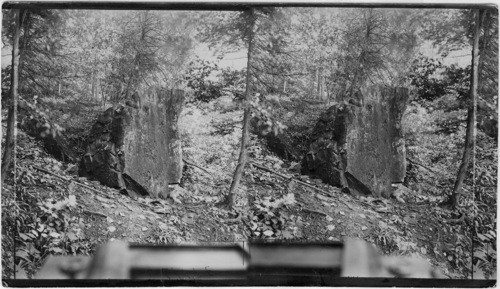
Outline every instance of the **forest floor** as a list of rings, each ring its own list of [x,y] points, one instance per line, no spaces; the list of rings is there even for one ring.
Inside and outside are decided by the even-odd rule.
[[[275,239],[301,241],[343,241],[349,238],[360,238],[375,245],[385,254],[418,256],[427,260],[451,278],[464,277],[462,260],[465,249],[456,246],[458,238],[464,238],[459,224],[449,223],[450,212],[437,206],[431,199],[408,190],[399,200],[355,196],[341,193],[340,189],[298,174],[297,163],[283,161],[268,151],[262,141],[252,136],[250,158],[252,162],[288,177],[287,179],[250,165],[246,169],[236,202],[236,209],[231,211],[216,205],[228,190],[237,158],[241,126],[242,111],[221,102],[199,105],[187,104],[179,122],[182,134],[184,159],[198,166],[185,166],[182,182],[173,197],[167,200],[146,198],[133,199],[113,189],[77,176],[75,165],[63,163],[49,156],[38,141],[22,132],[18,132],[16,175],[18,181],[15,195],[11,178],[5,185],[2,201],[4,212],[13,204],[8,202],[23,194],[22,201],[38,208],[30,208],[33,212],[65,199],[71,216],[78,218],[79,236],[75,237],[69,230],[50,240],[49,244],[40,245],[40,235],[35,243],[39,246],[54,247],[41,255],[27,255],[25,260],[33,263],[26,272],[30,275],[41,265],[48,254],[81,253],[92,253],[96,246],[114,238],[134,243],[156,243],[236,242],[252,239]],[[73,139],[77,142],[100,109],[93,107],[71,118]],[[87,246],[86,251],[78,248],[59,250],[62,241],[72,246]],[[313,189],[293,180],[301,180],[319,189]],[[68,180],[73,180],[94,189],[89,189]],[[325,105],[319,105],[316,110],[323,110]],[[36,167],[50,171],[53,175],[42,171]],[[417,199],[422,204],[412,204]]]

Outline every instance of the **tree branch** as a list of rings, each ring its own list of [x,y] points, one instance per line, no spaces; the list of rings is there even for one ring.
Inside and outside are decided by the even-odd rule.
[[[415,161],[408,157],[407,156],[407,160],[411,163],[415,165],[419,166],[426,169],[434,174],[439,175],[441,175],[432,169],[420,163]]]
[[[186,163],[186,165],[191,166],[197,168],[201,170],[207,174],[211,176],[213,175],[207,170],[206,169],[199,166],[183,158],[184,163]]]
[[[273,170],[258,164],[254,162],[250,162],[249,164],[261,170],[263,170],[271,173],[286,179],[288,180],[292,180],[297,183],[302,185],[320,192],[328,196],[334,196],[332,193],[328,192],[309,184],[296,179],[296,178],[284,175]]]
[[[74,180],[67,178],[63,177],[63,176],[56,174],[44,169],[37,166],[32,165],[33,168],[37,170],[51,175],[61,179],[68,182],[73,182],[78,185],[85,188],[95,192],[103,195],[109,198],[108,194],[98,190],[86,185]]]

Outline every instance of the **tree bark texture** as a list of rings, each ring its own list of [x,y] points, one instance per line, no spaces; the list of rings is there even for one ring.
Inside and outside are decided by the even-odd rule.
[[[20,10],[16,10],[15,12],[16,23],[13,42],[12,59],[11,84],[10,93],[10,105],[8,115],[6,136],[4,153],[2,159],[1,178],[2,185],[4,181],[12,162],[15,161],[15,151],[16,129],[17,108],[18,90],[19,59],[20,54],[19,49],[20,27],[22,14]]]
[[[249,36],[248,41],[247,64],[246,80],[245,97],[245,101],[247,105],[244,111],[241,145],[240,148],[240,152],[237,165],[233,175],[233,179],[230,188],[227,200],[229,206],[233,208],[234,202],[234,195],[240,183],[247,160],[247,147],[249,140],[249,132],[251,115],[251,111],[249,105],[250,100],[252,91],[251,86],[251,66],[250,66],[252,58],[253,43],[254,31],[255,17],[253,8],[250,11]]]
[[[453,209],[457,209],[464,179],[471,160],[474,156],[475,138],[476,131],[475,128],[478,82],[479,52],[479,41],[482,25],[482,20],[485,12],[476,9],[475,14],[476,17],[473,42],[472,57],[471,85],[470,90],[470,96],[467,120],[467,124],[465,140],[465,145],[462,159],[450,199],[451,204]]]
[[[320,83],[319,78],[320,80],[319,74],[320,76],[319,68],[317,68],[315,74],[315,84],[316,88],[315,89],[313,84],[313,89],[315,93],[314,93],[317,99],[319,99],[319,89]]]

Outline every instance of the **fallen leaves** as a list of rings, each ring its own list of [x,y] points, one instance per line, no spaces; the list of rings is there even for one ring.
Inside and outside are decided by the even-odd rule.
[[[169,186],[169,190],[168,197],[169,197],[176,203],[181,204],[182,202],[180,199],[180,197],[189,194],[189,192],[183,188],[178,185],[173,185],[175,186]]]
[[[182,219],[183,222],[188,224],[192,224],[191,225],[196,223],[195,219],[194,219],[195,217],[195,213],[189,213],[185,215]]]
[[[328,197],[326,197],[320,194],[315,194],[316,197],[321,200],[324,201],[328,202],[332,200]]]
[[[158,214],[168,214],[172,213],[172,209],[169,207],[155,207],[154,209],[153,207],[153,212],[157,213]]]
[[[380,208],[375,208],[375,211],[381,213],[389,213],[390,211],[391,210],[387,207],[378,207]]]
[[[418,224],[418,222],[416,218],[412,216],[406,216],[402,219],[407,223],[412,224]]]
[[[384,221],[379,221],[378,223],[378,227],[382,229],[386,229],[388,227],[387,223],[383,222]]]
[[[285,239],[293,239],[294,237],[294,235],[290,232],[287,230],[282,232],[282,237]]]

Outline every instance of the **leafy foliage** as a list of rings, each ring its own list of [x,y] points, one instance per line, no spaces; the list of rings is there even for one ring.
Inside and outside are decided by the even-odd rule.
[[[189,66],[187,73],[187,87],[192,89],[194,92],[194,100],[206,102],[219,98],[222,94],[222,84],[209,79],[212,73],[218,70],[217,65],[200,59],[195,60],[197,61],[192,61]]]
[[[224,95],[232,95],[236,101],[241,100],[245,86],[244,82],[246,74],[246,70],[236,70],[228,67],[224,68],[220,68],[217,64],[198,58],[189,63],[185,78],[187,82],[187,87],[191,89],[194,97],[194,101],[208,102],[218,98]]]
[[[62,98],[83,96],[98,102],[122,100],[136,90],[138,85],[150,85],[154,83],[171,87],[183,85],[181,77],[192,47],[192,39],[188,36],[192,27],[185,19],[187,12],[136,11],[108,11],[27,9],[24,16],[21,39],[21,73],[20,94],[27,96],[40,96],[55,95]],[[7,9],[4,13],[8,33],[3,35],[4,43],[11,43],[12,18]]]
[[[254,201],[255,210],[253,212],[251,218],[251,229],[254,236],[264,239],[271,239],[275,238],[290,239],[299,238],[302,236],[298,228],[302,226],[302,221],[300,216],[295,216],[287,213],[281,208],[293,206],[296,202],[293,192],[276,199],[274,199],[268,196]]]
[[[472,9],[455,10],[455,9],[441,9],[433,11],[426,11],[425,15],[421,15],[424,17],[422,33],[426,39],[432,40],[434,45],[438,47],[443,56],[447,55],[449,52],[465,48],[470,51],[473,29],[470,24],[473,23],[473,17]]]
[[[494,276],[496,269],[497,256],[496,252],[497,248],[496,244],[497,240],[496,228],[497,226],[497,213],[495,209],[497,202],[497,196],[496,192],[498,183],[497,176],[497,161],[498,157],[496,144],[490,138],[480,133],[478,136],[478,145],[476,151],[475,174],[474,201],[472,209],[475,211],[474,220],[475,233],[473,241],[475,246],[473,265],[482,270],[486,276]]]
[[[60,35],[61,30],[60,25],[65,15],[62,11],[39,9],[28,9],[23,11],[22,15],[20,49],[22,56],[20,59],[20,84],[19,91],[21,95],[41,95],[56,90],[57,79],[67,73],[67,66],[53,61],[54,57],[61,54],[62,42]],[[14,30],[13,14],[13,10],[4,10],[5,22],[4,23],[7,33],[3,34],[2,39],[6,43],[11,44]],[[27,63],[31,65],[24,65]]]
[[[434,60],[422,58],[416,63],[412,82],[416,87],[414,100],[407,109],[404,119],[404,125],[407,143],[408,155],[412,160],[430,167],[433,171],[422,171],[415,165],[410,165],[406,180],[410,187],[422,194],[429,194],[444,197],[451,191],[455,174],[458,168],[465,132],[464,124],[466,113],[464,109],[468,92],[470,67],[445,66]],[[483,131],[479,130],[476,141],[476,159],[474,163],[475,173],[471,170],[467,173],[464,186],[465,198],[462,203],[462,213],[466,215],[467,225],[462,229],[475,231],[472,239],[467,235],[458,235],[457,239],[458,245],[448,252],[446,258],[455,267],[465,274],[472,274],[466,268],[470,268],[471,253],[469,249],[473,241],[475,249],[473,262],[476,273],[488,276],[495,270],[496,254],[492,241],[497,239],[490,229],[496,226],[496,213],[490,210],[491,205],[496,206],[496,201],[493,197],[491,188],[497,185],[496,173],[497,167],[492,162],[497,159],[496,153],[490,149],[495,142],[492,138],[486,135]],[[484,111],[479,111],[479,118],[484,117]]]
[[[421,104],[425,105],[447,94],[457,94],[459,102],[455,101],[448,101],[447,105],[452,105],[456,103],[460,104],[460,108],[464,107],[465,100],[468,95],[470,83],[470,66],[463,68],[455,65],[445,66],[437,59],[433,59],[421,56],[423,57],[415,59],[412,65],[411,72],[408,76],[410,80],[410,84],[416,88],[416,93],[417,99]]]
[[[43,179],[38,180],[27,170],[20,172],[19,185],[20,190],[16,195],[16,199],[7,201],[4,208],[10,208],[8,212],[2,216],[2,222],[3,230],[13,230],[15,239],[11,239],[13,235],[4,233],[9,241],[2,243],[4,253],[8,259],[15,258],[11,264],[4,263],[3,277],[12,277],[12,264],[16,264],[16,270],[18,274],[24,271],[28,276],[32,276],[44,260],[50,254],[89,254],[91,250],[90,242],[83,233],[83,218],[76,216],[77,202],[74,194],[67,197],[50,198],[43,201],[39,200],[38,196],[25,190],[26,185],[41,182],[47,182]],[[69,186],[69,192],[73,190],[74,184]],[[16,252],[11,252],[14,247]]]
[[[286,127],[283,123],[276,118],[273,114],[271,106],[266,106],[269,100],[274,100],[272,95],[261,101],[258,97],[249,102],[254,120],[256,120],[255,128],[259,131],[259,134],[266,135],[270,133],[274,134],[275,136],[283,132]]]
[[[411,80],[411,84],[417,88],[416,95],[425,101],[430,101],[445,94],[446,90],[445,84],[443,84],[442,79],[438,79],[436,75],[439,69],[442,69],[443,65],[439,60],[432,59],[425,57],[421,57],[414,60],[412,67],[412,73],[408,76]]]

